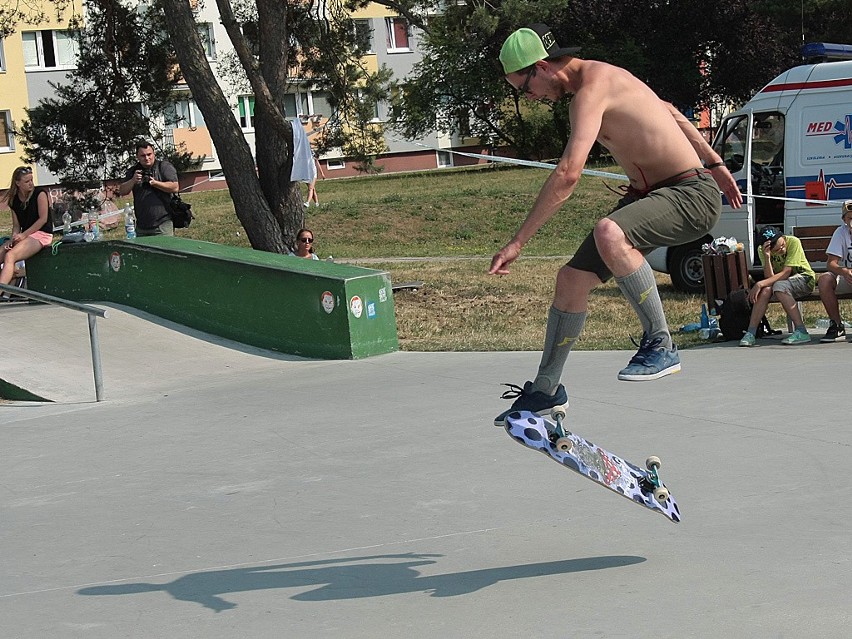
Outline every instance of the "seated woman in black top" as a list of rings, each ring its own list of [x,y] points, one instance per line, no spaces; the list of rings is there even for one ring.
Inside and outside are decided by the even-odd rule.
[[[48,193],[43,189],[34,187],[32,169],[28,166],[15,169],[6,199],[12,214],[12,237],[0,245],[0,263],[3,267],[0,271],[0,284],[9,284],[13,279],[16,262],[30,257],[52,243],[52,223],[49,219]]]

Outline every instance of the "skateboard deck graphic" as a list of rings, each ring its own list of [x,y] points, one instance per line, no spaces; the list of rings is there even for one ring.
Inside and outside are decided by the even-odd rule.
[[[639,467],[607,451],[577,435],[566,431],[565,436],[559,440],[564,448],[568,448],[570,439],[570,450],[561,450],[552,439],[556,424],[533,413],[522,411],[512,413],[507,417],[504,427],[507,433],[520,444],[546,454],[559,464],[631,500],[663,515],[677,524],[681,519],[677,503],[670,494],[665,500],[655,498],[654,472]]]

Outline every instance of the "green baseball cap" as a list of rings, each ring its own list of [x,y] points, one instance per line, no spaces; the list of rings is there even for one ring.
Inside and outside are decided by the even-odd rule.
[[[548,60],[574,54],[580,51],[580,47],[559,47],[548,25],[537,23],[517,30],[510,35],[503,44],[499,57],[505,74],[513,73],[530,66],[541,60]]]

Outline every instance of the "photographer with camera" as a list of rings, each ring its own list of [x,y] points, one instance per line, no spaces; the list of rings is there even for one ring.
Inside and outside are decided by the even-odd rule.
[[[132,191],[137,224],[136,228],[138,236],[166,235],[174,235],[170,202],[171,194],[179,192],[179,186],[177,172],[174,166],[166,160],[157,160],[153,146],[149,142],[142,140],[136,143],[136,153],[137,163],[126,172],[126,180],[119,185],[118,194],[123,197]]]

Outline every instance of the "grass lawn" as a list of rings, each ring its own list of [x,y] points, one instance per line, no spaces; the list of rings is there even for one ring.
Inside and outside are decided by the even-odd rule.
[[[508,276],[491,276],[486,273],[492,255],[505,244],[522,222],[549,171],[503,165],[318,181],[317,190],[321,206],[306,210],[306,226],[313,230],[318,255],[388,271],[395,283],[422,279],[424,286],[416,292],[402,291],[394,297],[401,348],[408,350],[540,350],[556,272],[598,220],[609,212],[619,196],[610,190],[623,182],[586,175],[568,202],[528,244]],[[640,329],[637,317],[611,281],[593,293],[586,328],[575,349],[634,349],[629,336],[639,337]],[[237,246],[250,246],[236,215],[227,190],[185,194],[184,199],[192,203],[196,218],[190,229],[178,231],[179,236]],[[698,320],[702,298],[675,292],[667,275],[657,276],[671,331]],[[805,303],[806,320],[809,326],[826,314],[819,303]],[[768,318],[775,329],[786,325],[780,305],[772,304]],[[681,349],[704,343],[695,333],[674,336]],[[10,219],[0,219],[0,236],[9,232]],[[106,237],[123,237],[123,228],[107,232]],[[412,261],[413,257],[468,258]],[[620,172],[614,167],[600,167],[608,172]]]

